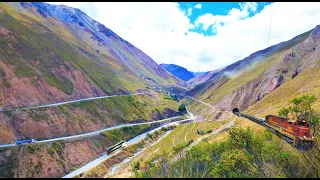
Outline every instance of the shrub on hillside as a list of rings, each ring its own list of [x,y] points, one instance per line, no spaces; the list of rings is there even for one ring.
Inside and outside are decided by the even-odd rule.
[[[186,108],[185,104],[180,104],[178,110],[180,112],[186,112]]]

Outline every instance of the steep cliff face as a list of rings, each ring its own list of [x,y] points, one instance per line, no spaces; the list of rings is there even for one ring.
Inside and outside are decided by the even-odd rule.
[[[183,84],[181,80],[168,73],[147,55],[100,23],[94,20],[79,10],[65,6],[56,6],[44,3],[34,2],[28,3],[20,2],[6,3],[2,2],[0,6],[0,99],[0,108],[34,105],[109,94],[121,94],[128,93],[145,88],[145,85],[164,85]]]
[[[230,111],[234,107],[245,109],[261,100],[267,95],[285,83],[297,77],[302,72],[315,65],[319,58],[319,32],[320,28],[317,25],[314,29],[298,36],[288,41],[275,45],[263,50],[256,52],[244,59],[226,67],[225,69],[215,74],[205,83],[197,86],[188,93],[202,100],[222,109]]]

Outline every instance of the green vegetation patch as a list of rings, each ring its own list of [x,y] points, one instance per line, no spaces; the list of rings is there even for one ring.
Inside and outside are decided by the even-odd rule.
[[[177,96],[173,94],[170,93],[169,95],[164,95],[163,98],[169,100],[178,101]]]
[[[270,132],[266,131],[263,133],[253,135],[253,133],[250,129],[232,128],[229,133],[229,139],[224,142],[210,144],[206,141],[202,141],[197,145],[193,147],[180,159],[172,163],[166,155],[160,156],[155,164],[152,168],[148,164],[140,165],[139,170],[141,171],[136,171],[136,177],[160,177],[172,178],[176,177],[211,178],[237,178],[246,177],[246,178],[259,177],[315,177],[319,176],[319,171],[307,171],[311,167],[300,164],[298,157],[282,146],[280,141],[270,138]]]
[[[55,86],[56,87],[65,93],[69,95],[71,95],[73,92],[73,83],[68,79],[66,77],[54,75],[53,74],[49,75],[50,74],[45,74],[44,78],[51,86]]]
[[[14,175],[15,161],[11,159],[7,159],[6,161],[1,161],[0,172],[0,177],[3,178],[14,178]]]
[[[178,146],[173,147],[173,149],[175,153],[179,152],[190,145],[193,141],[194,140],[189,140],[188,142],[184,142],[180,144],[176,145]]]
[[[37,74],[32,70],[32,69],[26,65],[25,64],[24,62],[20,62],[16,67],[15,72],[16,76],[20,78],[23,77],[31,77]]]
[[[48,114],[44,111],[31,111],[33,112],[29,112],[32,119],[33,120],[38,121],[43,120],[47,120],[49,119]]]
[[[197,133],[201,135],[203,135],[208,134],[212,132],[212,130],[197,130]]]
[[[124,127],[120,129],[111,130],[111,131],[102,132],[101,134],[110,139],[114,142],[117,142],[123,140],[129,140],[134,137],[152,128],[152,125],[138,125],[134,126]]]
[[[47,153],[51,156],[55,155],[54,154],[54,152],[53,147],[52,149],[51,147],[47,149]]]
[[[186,108],[185,104],[180,104],[178,110],[180,112],[186,112]]]
[[[12,110],[7,110],[9,111],[4,111],[2,112],[8,116],[8,117],[12,117],[14,113]]]
[[[37,145],[29,144],[25,147],[24,151],[27,153],[34,153],[42,149],[42,145]]]
[[[52,149],[55,150],[61,159],[61,162],[64,158],[63,155],[64,147],[64,143],[57,141],[56,141],[52,143],[51,146]],[[51,151],[50,149],[49,151]]]

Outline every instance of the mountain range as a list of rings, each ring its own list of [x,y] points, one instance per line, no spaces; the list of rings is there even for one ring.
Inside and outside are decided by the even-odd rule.
[[[115,94],[124,94],[143,89],[147,85],[151,86],[182,85],[183,81],[168,73],[146,54],[102,24],[94,20],[78,9],[73,8],[62,5],[57,6],[39,2],[12,2],[8,3],[2,2],[0,6],[0,42],[0,70],[1,74],[0,107],[5,108],[21,106],[28,106],[63,101],[88,97]]]
[[[190,88],[192,88],[197,85],[203,83],[209,79],[214,74],[219,72],[225,68],[222,68],[210,71],[204,72],[195,72],[189,71],[185,68],[181,66],[173,64],[164,64],[163,62],[160,66],[178,78],[186,82],[186,86],[187,86]],[[213,67],[212,67],[213,69],[215,68]]]
[[[194,103],[187,107],[198,118],[210,124],[213,120],[225,120],[234,119],[230,112],[235,107],[250,114],[262,117],[268,114],[276,114],[281,107],[288,104],[288,100],[306,94],[315,95],[318,99],[313,106],[318,110],[320,106],[320,25],[289,40],[253,53],[247,57],[225,67],[206,72],[190,72],[186,68],[172,64],[157,64],[152,58],[105,26],[88,16],[78,9],[62,5],[54,5],[38,2],[0,2],[0,109],[6,109],[45,104],[103,95],[126,94],[143,91],[148,87],[160,86],[164,89],[174,89],[182,91],[177,87],[188,86],[186,94],[207,104]],[[153,92],[147,95],[103,99],[34,110],[0,112],[0,144],[13,143],[19,139],[46,139],[90,132],[117,124],[161,119],[178,115],[177,109],[180,103],[162,92]],[[107,148],[118,141],[108,137],[100,136],[79,140],[17,147],[0,151],[0,177],[58,177],[97,158]],[[200,121],[192,124],[184,131],[178,128],[182,141],[186,141],[187,135],[197,136],[195,125],[207,128]],[[236,117],[236,126],[241,127],[247,125],[259,129],[258,125]],[[307,161],[313,157],[308,154],[303,158]],[[134,134],[139,134],[138,129]],[[166,147],[167,150],[173,147]]]

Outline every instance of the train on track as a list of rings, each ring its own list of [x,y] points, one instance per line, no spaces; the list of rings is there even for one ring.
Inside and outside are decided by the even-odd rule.
[[[127,146],[127,144],[125,140],[123,140],[114,145],[110,147],[106,150],[107,155],[109,155],[113,153],[118,149],[123,148]]]
[[[312,136],[311,131],[310,125],[308,122],[304,121],[292,120],[286,117],[277,116],[273,115],[268,115],[263,118],[252,116],[240,112],[238,108],[234,108],[233,111],[234,114],[240,117],[244,117],[254,122],[263,126],[268,129],[274,133],[279,137],[289,143],[294,147],[301,151],[308,151],[312,149],[314,141],[314,137]]]

